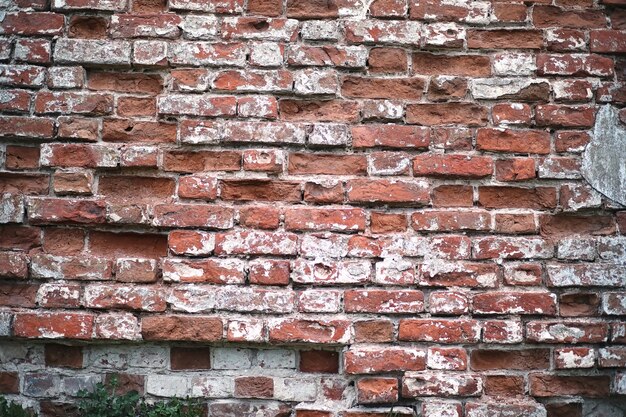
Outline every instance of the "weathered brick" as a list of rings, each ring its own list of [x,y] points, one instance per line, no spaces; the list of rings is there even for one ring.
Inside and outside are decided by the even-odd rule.
[[[212,342],[221,340],[223,337],[223,323],[221,319],[213,317],[204,316],[165,315],[159,316],[144,316],[141,321],[141,331],[142,335],[145,340],[168,340],[191,341],[199,341]]]
[[[244,266],[241,261],[233,259],[181,259],[174,258],[165,260],[162,267],[164,281],[177,282],[206,282],[220,284],[235,284],[244,282]]]
[[[403,376],[402,383],[402,394],[404,397],[433,396],[480,396],[483,388],[482,382],[482,378],[476,375],[468,374],[438,373],[431,372],[425,373],[408,372]]]
[[[56,339],[60,338],[75,339],[90,339],[91,335],[94,317],[92,314],[84,313],[65,313],[51,312],[29,313],[25,312],[16,315],[13,322],[13,334],[18,337],[31,338],[39,338]]]
[[[101,65],[130,65],[131,57],[131,43],[127,41],[86,40],[82,39],[59,39],[55,45],[53,57],[54,61],[59,63],[68,64]]]
[[[425,369],[426,352],[421,349],[409,347],[351,347],[344,355],[344,364],[346,372],[350,374],[361,374],[382,373],[386,372],[411,370],[418,371]]]
[[[455,320],[431,319],[404,319],[400,321],[398,339],[406,341],[429,341],[441,343],[474,343],[479,339],[481,328],[480,324],[476,320],[459,319]]]

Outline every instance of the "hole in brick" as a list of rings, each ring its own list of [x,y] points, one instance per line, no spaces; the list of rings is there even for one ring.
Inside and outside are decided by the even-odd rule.
[[[322,264],[316,264],[314,267],[314,275],[318,277],[321,280],[328,278],[332,273],[332,269],[330,266]]]
[[[267,21],[260,21],[258,22],[252,23],[252,25],[255,29],[264,31],[268,29],[270,25],[269,24]]]

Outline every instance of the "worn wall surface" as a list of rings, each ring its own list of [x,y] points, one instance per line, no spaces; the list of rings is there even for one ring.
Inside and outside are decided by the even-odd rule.
[[[626,210],[594,189],[617,196],[626,180],[624,133],[626,90],[626,3],[622,0],[153,0],[2,0],[0,19],[0,165],[0,392],[48,416],[70,416],[76,392],[119,372],[125,385],[152,397],[191,396],[202,399],[209,417],[384,417],[392,404],[401,416],[448,417],[623,417],[626,406]],[[583,153],[590,142],[594,150],[582,170]]]

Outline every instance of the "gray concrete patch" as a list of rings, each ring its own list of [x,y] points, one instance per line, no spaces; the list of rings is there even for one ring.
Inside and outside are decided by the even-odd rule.
[[[609,105],[606,105],[600,108],[596,117],[592,139],[585,150],[583,157],[582,172],[585,179],[598,191],[612,200],[626,206],[626,128],[619,123],[618,109]]]

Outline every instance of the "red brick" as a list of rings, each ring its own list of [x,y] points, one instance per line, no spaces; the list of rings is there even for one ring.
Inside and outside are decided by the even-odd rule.
[[[433,347],[428,350],[427,366],[431,369],[450,370],[466,370],[468,361],[466,350],[462,348],[450,347]]]
[[[274,393],[274,386],[273,379],[268,377],[252,376],[247,377],[241,377],[235,378],[235,397],[244,398],[271,398]]]
[[[6,150],[6,154],[5,165],[7,169],[16,170],[31,169],[35,169],[39,167],[39,163],[40,151],[39,147],[31,147],[7,145]]]
[[[360,203],[374,203],[385,204],[408,205],[412,206],[419,205],[424,205],[428,203],[430,198],[425,184],[420,181],[407,181],[358,179],[347,181],[347,194],[349,202]]]
[[[150,116],[156,116],[156,98],[123,97],[119,97],[118,100],[117,111],[117,115],[123,117]]]
[[[478,178],[492,175],[493,169],[493,162],[491,158],[478,156],[452,155],[441,155],[424,154],[416,156],[413,160],[413,171],[415,176],[459,177],[464,178]]]
[[[499,292],[497,293],[486,293],[478,294],[473,297],[473,311],[479,314],[523,314],[546,315],[556,315],[556,295],[551,293],[535,292],[514,293],[510,292]]]
[[[626,52],[626,32],[614,30],[599,30],[590,32],[590,49],[592,52],[607,53],[622,53]]]
[[[55,13],[39,12],[25,12],[21,11],[16,13],[7,13],[2,22],[2,30],[4,34],[9,35],[40,36],[51,36],[60,35],[63,29],[64,23],[64,19],[63,15]]]
[[[136,202],[163,201],[167,201],[172,199],[174,194],[175,184],[174,180],[170,178],[160,177],[120,176],[101,176],[99,180],[98,190],[98,194],[104,197],[109,201],[125,201],[132,200]]]
[[[464,98],[466,96],[468,89],[468,83],[466,79],[457,77],[441,76],[439,77],[432,77],[428,87],[428,98],[432,101],[446,101],[460,99]]]
[[[7,116],[5,117],[0,117],[0,137],[7,138],[37,138],[41,139],[46,138],[52,138],[54,126],[53,120],[49,119],[33,117],[25,117],[15,116],[11,117]]]
[[[453,320],[435,319],[404,319],[400,321],[398,339],[404,341],[429,341],[441,343],[474,343],[479,339],[480,333],[480,325],[476,320],[460,319]]]
[[[0,393],[7,394],[18,394],[19,390],[20,380],[18,372],[0,372]]]
[[[169,123],[143,121],[139,121],[132,119],[105,119],[103,123],[102,132],[102,138],[104,142],[159,143],[176,142],[176,125]],[[92,130],[97,128],[90,125],[84,128]]]
[[[540,229],[540,233],[544,236],[555,238],[564,237],[571,235],[608,235],[616,233],[616,228],[613,216],[592,216],[562,215],[543,215],[539,217]]]
[[[283,166],[285,158],[284,153],[280,151],[266,150],[259,151],[257,150],[247,150],[243,152],[243,169],[249,171],[255,171],[273,173],[281,173],[283,170]]]
[[[546,154],[550,152],[550,136],[548,132],[543,131],[500,129],[479,129],[476,138],[476,145],[478,150],[514,153],[531,153]]]
[[[429,310],[432,314],[453,315],[460,315],[469,311],[469,303],[467,295],[459,291],[435,291],[430,293],[429,300]]]
[[[459,124],[470,126],[482,126],[487,124],[488,114],[487,108],[477,104],[469,103],[445,103],[429,104],[408,104],[406,107],[406,119],[407,123],[431,126]]]
[[[368,65],[371,72],[380,73],[402,73],[406,72],[408,68],[407,59],[407,55],[405,51],[399,48],[375,48],[369,51]]]
[[[360,404],[379,403],[394,403],[398,401],[398,381],[394,378],[362,378],[357,381],[357,400]]]
[[[316,350],[301,350],[300,355],[299,369],[301,372],[314,373],[339,373],[339,353],[334,351]]]
[[[442,148],[446,150],[452,150],[459,151],[472,149],[473,145],[472,146],[474,132],[468,128],[440,127],[432,128],[432,134],[433,144],[435,148]]]
[[[346,100],[333,100],[319,101],[291,100],[285,99],[280,101],[279,106],[279,110],[280,118],[287,121],[322,122],[354,122],[358,120],[359,114],[359,107],[357,102]]]
[[[537,227],[534,214],[502,214],[498,213],[495,217],[495,230],[500,233],[515,234],[525,234],[523,233],[533,234],[537,231]]]
[[[299,18],[319,18],[338,17],[338,7],[336,3],[323,0],[315,0],[311,1],[301,0],[287,0],[286,11],[288,17]]]
[[[538,75],[559,75],[563,76],[567,75],[576,77],[593,76],[608,77],[614,73],[614,63],[612,59],[596,54],[585,55],[573,54],[538,54],[537,59]]]
[[[255,14],[266,16],[277,16],[281,14],[283,9],[282,5],[282,1],[276,0],[248,0],[248,12]]]
[[[493,4],[494,14],[498,21],[505,22],[522,22],[526,21],[528,8],[525,4],[511,3],[502,3],[498,2]]]
[[[179,116],[184,115],[212,117],[222,117],[235,116],[236,112],[236,97],[230,96],[215,96],[211,97],[192,95],[170,94],[168,95],[160,95],[157,100],[157,112],[161,115],[166,115]]]
[[[424,19],[442,21],[450,21],[471,22],[476,19],[484,21],[487,16],[486,10],[476,6],[474,8],[472,3],[468,4],[450,4],[440,0],[432,0],[424,1],[410,0],[410,19]]]
[[[202,316],[162,315],[144,316],[141,321],[141,330],[144,340],[166,341],[168,340],[177,341],[191,341],[214,342],[223,339],[223,323],[221,319],[212,317]]]
[[[392,78],[394,79],[378,78],[347,77],[343,79],[342,90],[343,97],[348,97],[378,99],[398,99],[419,100],[422,95],[425,84],[423,78]]]
[[[397,371],[424,370],[426,366],[426,351],[419,349],[410,347],[390,346],[371,346],[369,347],[351,347],[344,355],[344,360],[345,372],[349,374],[362,374],[381,373]]]
[[[295,209],[285,210],[285,227],[287,230],[310,231],[361,231],[365,229],[366,217],[365,212],[361,209],[354,208],[344,209],[313,209],[307,208]]]
[[[89,72],[87,85],[90,90],[101,90],[114,91],[126,93],[134,93],[157,94],[161,92],[163,87],[163,81],[161,76],[156,74],[131,73],[115,72]]]
[[[533,342],[552,343],[596,343],[606,341],[608,336],[608,327],[606,323],[598,322],[571,322],[567,321],[555,322],[548,321],[544,322],[538,321],[532,321],[526,324],[526,339]]]
[[[342,182],[334,180],[327,181],[307,182],[304,185],[304,201],[316,203],[340,203],[344,201],[344,185]]]
[[[78,369],[83,368],[83,348],[79,346],[52,344],[45,344],[45,364],[49,367],[62,367]]]
[[[88,313],[50,312],[28,313],[24,312],[15,315],[13,326],[13,334],[18,337],[31,338],[56,338],[79,339],[91,339],[94,316]]]
[[[535,160],[531,158],[513,158],[511,159],[501,159],[496,161],[496,176],[497,180],[506,182],[517,181],[523,181],[533,179],[536,177],[536,173]]]
[[[463,76],[482,77],[491,75],[491,62],[489,56],[473,55],[456,55],[452,56],[441,54],[436,54],[423,52],[413,53],[413,72],[422,75],[450,75]]]
[[[491,216],[487,213],[483,211],[478,211],[474,212],[468,211],[423,211],[414,213],[411,215],[411,224],[414,229],[418,231],[450,231],[473,230],[490,230]]]
[[[234,213],[233,209],[215,206],[209,206],[201,204],[159,204],[154,207],[154,215],[153,224],[162,227],[205,227],[219,229],[227,229],[232,227],[233,223]]]
[[[160,13],[156,15],[127,15],[123,14],[114,16],[111,21],[110,30],[112,38],[126,38],[147,37],[170,38],[175,38],[179,37],[181,30],[178,28],[182,20],[180,16],[173,14]]]
[[[38,285],[19,283],[2,283],[0,286],[0,302],[7,307],[18,307],[31,308],[35,307],[36,301],[35,299],[38,291]]]
[[[581,152],[590,140],[589,134],[585,132],[575,131],[558,131],[555,137],[555,150],[558,152]]]
[[[218,181],[216,177],[201,174],[197,175],[190,175],[179,177],[178,192],[178,197],[189,199],[208,200],[212,200],[216,199],[218,192]]]
[[[596,109],[591,106],[575,106],[553,105],[537,105],[535,119],[538,125],[543,126],[582,127],[592,127],[595,120]]]
[[[447,395],[462,396],[479,396],[482,391],[482,377],[472,374],[466,374],[411,372],[406,372],[402,379],[402,396],[408,398],[426,396],[437,396],[439,397]]]
[[[600,304],[600,299],[598,295],[593,293],[565,293],[560,295],[559,300],[559,312],[562,317],[578,317],[591,316],[596,315]]]
[[[28,274],[28,257],[18,252],[0,252],[0,274],[8,278],[27,278]],[[17,246],[15,249],[19,249]]]
[[[41,114],[49,113],[78,114],[97,116],[107,115],[112,113],[114,108],[113,98],[110,94],[67,92],[40,92],[35,96],[34,103],[34,109],[36,113]]]
[[[218,233],[216,236],[216,242],[215,253],[219,255],[228,254],[285,255],[296,255],[297,247],[298,236],[292,233],[280,232],[250,231],[233,231],[235,232]]]
[[[366,313],[389,314],[403,314],[414,313],[422,311],[424,307],[424,296],[421,291],[403,290],[375,290],[347,290],[344,295],[344,299],[345,311],[349,313]]]
[[[459,185],[444,185],[433,188],[432,193],[432,202],[434,207],[471,207],[473,204],[473,191],[471,186]]]
[[[132,310],[156,312],[163,312],[166,308],[166,302],[164,298],[155,287],[149,286],[142,287],[134,285],[118,285],[120,286],[94,284],[85,287],[85,307],[95,309],[109,309]]]
[[[253,179],[248,180],[244,179],[240,180],[236,179],[226,179],[220,181],[221,187],[221,198],[225,200],[254,201],[300,201],[301,197],[300,184],[295,182],[266,180],[262,179],[257,180]]]
[[[243,227],[262,229],[273,230],[278,228],[280,221],[280,213],[278,209],[274,207],[260,206],[251,206],[249,207],[242,207],[239,211],[239,222]]]
[[[352,127],[353,147],[358,148],[382,147],[395,148],[428,148],[430,141],[430,131],[425,128],[411,126],[393,125],[364,125]]]
[[[183,255],[208,255],[214,250],[214,236],[209,233],[201,231],[185,230],[172,230],[168,236],[168,244],[169,248],[174,254]]]
[[[323,175],[367,175],[367,160],[365,156],[359,155],[343,155],[310,153],[291,153],[289,156],[288,170],[289,174],[298,175],[312,175],[316,174]]]
[[[3,99],[5,100],[0,104],[0,110],[4,111],[13,112],[28,112],[30,107],[31,99],[31,94],[26,91],[14,89],[15,90],[5,90]]]
[[[530,385],[530,391],[533,396],[542,397],[577,395],[588,397],[593,397],[606,398],[609,394],[611,382],[609,376],[586,376],[582,377],[576,376],[559,376],[551,375],[531,374],[529,379]]]
[[[288,261],[274,260],[257,260],[249,264],[249,268],[248,278],[252,284],[267,285],[288,285],[290,277],[290,267]]]
[[[467,44],[469,49],[540,49],[543,44],[543,33],[539,30],[519,30],[502,29],[498,30],[469,30],[467,34]]]
[[[80,223],[84,224],[88,223],[97,224],[105,223],[106,219],[105,206],[104,202],[97,200],[83,200],[52,198],[39,198],[30,200],[29,205],[29,220],[33,223],[41,224],[70,223]]]
[[[498,375],[490,375],[485,378],[484,385],[485,394],[497,397],[503,397],[508,398],[523,395],[526,391],[524,378],[520,376]]]
[[[606,27],[606,18],[602,12],[594,10],[568,10],[557,7],[539,5],[533,8],[532,17],[534,26],[539,28],[556,27],[568,28],[566,27],[577,28],[583,27],[588,28],[601,28]]]
[[[405,214],[400,214],[380,212],[370,212],[370,227],[372,232],[375,233],[401,232],[407,229],[407,220]]]
[[[542,209],[552,209],[556,207],[556,189],[549,187],[523,188],[499,186],[481,186],[479,189],[479,204],[488,208],[519,208]]]
[[[292,319],[275,319],[269,326],[269,337],[270,341],[283,343],[302,342],[318,344],[339,344],[346,343],[350,337],[349,322],[345,320],[334,320]]]
[[[116,280],[121,282],[148,283],[155,282],[157,279],[157,260],[132,258],[117,258],[115,276]]]
[[[96,39],[107,37],[108,19],[103,17],[91,16],[82,16],[74,15],[70,17],[68,32],[69,37],[74,38],[79,38]]]
[[[210,369],[210,352],[209,348],[201,347],[181,347],[173,346],[170,350],[170,368],[173,370],[203,370]]]
[[[164,281],[197,283],[202,282],[218,284],[240,284],[245,281],[243,265],[240,261],[227,259],[183,259],[169,258],[163,261],[162,269]]]
[[[493,106],[492,111],[492,117],[495,124],[512,124],[529,125],[532,118],[531,109],[528,104],[516,103],[512,104],[504,103],[500,103]]]
[[[292,88],[293,80],[293,76],[289,71],[281,70],[273,71],[226,71],[219,74],[212,83],[215,90],[232,91],[275,92],[283,92],[288,91]]]

